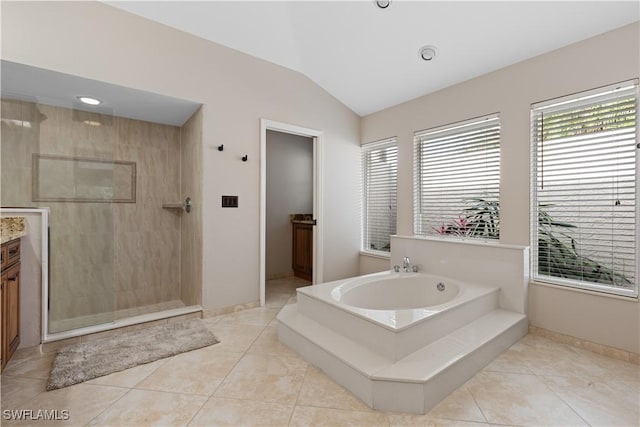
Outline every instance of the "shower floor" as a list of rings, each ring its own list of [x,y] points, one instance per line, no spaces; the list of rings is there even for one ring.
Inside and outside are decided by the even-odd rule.
[[[108,323],[118,320],[157,312],[185,307],[185,304],[180,300],[174,300],[165,302],[126,309],[118,310],[112,313],[102,313],[66,319],[54,320],[49,320],[49,329],[50,333],[57,333],[90,326]]]

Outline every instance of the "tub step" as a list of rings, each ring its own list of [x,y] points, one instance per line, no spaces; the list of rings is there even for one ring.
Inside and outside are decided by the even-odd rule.
[[[395,362],[297,312],[295,305],[288,305],[278,315],[280,340],[300,354],[305,359],[321,369],[337,382],[352,392],[371,407],[381,410],[424,413],[461,385],[507,348],[527,333],[527,321],[524,315],[499,309],[494,310],[422,348]]]

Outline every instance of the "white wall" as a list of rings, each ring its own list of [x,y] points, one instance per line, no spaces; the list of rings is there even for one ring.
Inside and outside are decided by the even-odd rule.
[[[293,274],[292,267],[292,226],[289,215],[297,213],[313,213],[313,139],[306,137],[267,130],[266,151],[266,252],[265,259],[267,280],[272,277],[288,275]]]
[[[399,147],[398,176],[398,235],[412,235],[412,154],[413,132],[495,112],[500,112],[502,129],[501,148],[501,244],[529,245],[529,160],[530,156],[529,121],[530,105],[535,102],[635,78],[640,75],[640,25],[636,23],[534,58],[362,118],[361,132],[363,143],[396,135]],[[634,352],[640,352],[640,308],[637,300],[625,300],[555,288],[540,289],[540,285],[530,284],[529,320],[531,324],[565,334]],[[607,307],[594,315],[594,307]],[[609,328],[607,333],[602,333],[603,328]]]
[[[203,306],[208,309],[259,301],[259,153],[260,117],[324,131],[324,166],[333,173],[325,173],[323,225],[324,241],[323,268],[326,281],[357,275],[360,227],[359,190],[359,127],[360,121],[357,115],[303,75],[122,11],[98,2],[1,2],[2,58],[8,60],[202,103],[203,137],[202,163],[203,183],[201,204],[203,212]],[[239,209],[221,209],[220,198],[224,194],[239,194]],[[225,151],[219,152],[216,147],[224,143]],[[245,163],[239,159],[246,154],[249,160]]]
[[[367,254],[363,254],[360,258],[360,265],[359,274],[362,275],[390,270],[391,268],[390,257],[384,257]]]
[[[41,213],[30,212],[22,214],[13,214],[13,216],[25,216],[27,235],[21,239],[21,271],[20,294],[20,347],[29,347],[41,343],[42,327],[42,258],[43,222]]]

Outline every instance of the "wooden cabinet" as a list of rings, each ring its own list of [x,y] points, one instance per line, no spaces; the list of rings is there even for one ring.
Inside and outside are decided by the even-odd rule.
[[[294,221],[292,225],[293,227],[293,240],[292,244],[293,248],[292,255],[292,268],[295,276],[310,281],[312,280],[313,246],[313,225],[309,222],[296,222]]]
[[[2,244],[2,260],[0,295],[0,316],[1,322],[0,333],[1,369],[3,370],[11,357],[20,344],[19,301],[20,303],[20,239],[16,239]]]

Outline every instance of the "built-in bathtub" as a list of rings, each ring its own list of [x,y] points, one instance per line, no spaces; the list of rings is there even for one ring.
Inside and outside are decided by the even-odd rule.
[[[396,361],[455,330],[476,318],[497,308],[499,289],[466,283],[422,273],[408,273],[382,272],[340,281],[301,288],[297,290],[298,311],[303,312],[311,318],[363,344],[378,353]],[[444,289],[439,292],[438,285]]]
[[[499,308],[501,288],[475,284],[423,273],[405,273],[392,271],[367,275],[297,289],[297,304],[285,306],[279,314],[279,339],[375,409],[424,413],[526,333],[527,329],[526,316]]]

